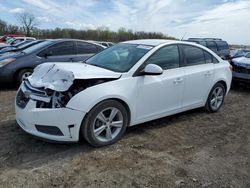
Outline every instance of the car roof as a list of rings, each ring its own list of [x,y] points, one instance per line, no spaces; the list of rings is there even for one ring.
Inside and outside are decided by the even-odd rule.
[[[156,39],[142,39],[138,40],[132,40],[123,42],[121,43],[133,44],[144,45],[157,46],[161,44],[167,43],[171,43],[175,40]]]
[[[130,44],[145,45],[154,46],[154,47],[158,46],[162,44],[187,44],[191,45],[190,44],[195,46],[199,46],[199,47],[201,46],[193,42],[188,41],[174,40],[157,39],[141,39],[139,40],[134,40],[122,42],[123,43]]]
[[[45,40],[58,41],[77,41],[90,42],[95,42],[93,41],[88,40],[76,39],[63,38],[59,38],[57,39],[47,39]]]

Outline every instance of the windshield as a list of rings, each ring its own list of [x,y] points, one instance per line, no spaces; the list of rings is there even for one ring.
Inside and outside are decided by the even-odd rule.
[[[52,43],[52,41],[46,41],[42,42],[38,44],[32,46],[22,51],[25,53],[32,53],[37,51],[38,50],[42,49]]]
[[[130,70],[136,63],[136,62],[144,56],[149,50],[153,48],[154,47],[146,45],[130,44],[122,43],[111,47],[103,51],[88,59],[85,63],[93,65],[100,67],[117,72],[126,72]]]

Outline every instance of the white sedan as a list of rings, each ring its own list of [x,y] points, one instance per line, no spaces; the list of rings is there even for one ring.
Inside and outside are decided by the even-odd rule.
[[[196,108],[203,107],[209,112],[217,112],[223,104],[224,98],[230,88],[232,76],[230,64],[219,57],[213,52],[205,47],[197,44],[179,41],[159,40],[135,40],[120,43],[101,52],[90,58],[86,62],[70,63],[48,63],[39,65],[28,79],[22,83],[17,93],[16,100],[16,121],[23,130],[33,135],[46,139],[57,141],[76,142],[82,137],[92,145],[97,147],[114,143],[122,137],[127,127]]]

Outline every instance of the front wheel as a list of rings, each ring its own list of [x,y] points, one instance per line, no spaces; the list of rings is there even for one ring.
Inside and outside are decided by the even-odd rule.
[[[18,86],[22,84],[21,83],[31,75],[33,71],[32,69],[24,69],[20,71],[19,71],[17,75],[16,82],[18,85]]]
[[[220,108],[222,105],[224,101],[225,93],[226,95],[226,90],[223,84],[221,83],[216,83],[212,89],[211,90],[206,103],[205,108],[208,112],[217,112]]]
[[[117,101],[113,100],[106,100],[96,105],[87,115],[84,121],[83,122],[81,131],[83,136],[87,142],[96,147],[99,147],[112,144],[116,142],[121,138],[125,131],[127,127],[128,123],[128,115],[127,111],[123,105]]]

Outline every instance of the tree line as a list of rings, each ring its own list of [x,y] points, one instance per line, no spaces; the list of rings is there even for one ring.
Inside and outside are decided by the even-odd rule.
[[[17,19],[21,25],[19,26],[10,24],[0,19],[0,35],[9,34],[22,34],[27,36],[31,36],[39,39],[58,38],[71,38],[87,40],[106,41],[118,42],[122,41],[140,39],[175,39],[175,38],[167,35],[160,32],[152,32],[136,31],[128,30],[124,28],[121,28],[117,31],[112,31],[108,28],[103,26],[96,29],[92,29],[78,30],[70,28],[66,28],[44,29],[40,29],[37,27],[38,23],[36,21],[34,16],[30,14],[25,13],[17,15]]]

